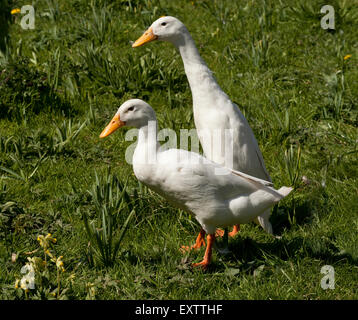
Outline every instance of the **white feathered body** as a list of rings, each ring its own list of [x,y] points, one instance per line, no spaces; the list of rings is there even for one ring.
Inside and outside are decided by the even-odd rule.
[[[232,145],[232,168],[234,169],[265,180],[271,181],[270,177],[266,169],[262,155],[256,139],[253,132],[246,119],[240,110],[220,88],[216,81],[212,77],[211,72],[206,66],[192,65],[186,72],[188,77],[193,97],[193,106],[194,120],[203,149],[206,157],[215,162],[220,164],[225,165],[224,149],[226,138],[227,147]],[[208,129],[211,133],[212,141],[206,139],[201,133],[205,134]],[[231,130],[232,135],[225,135],[225,130]],[[214,148],[221,145],[221,150]],[[221,142],[216,144],[214,139]],[[221,138],[216,136],[221,133]],[[226,154],[230,151],[226,149]]]
[[[252,130],[246,119],[236,104],[233,103],[227,95],[220,87],[213,76],[211,71],[201,57],[195,45],[194,41],[187,30],[183,28],[183,41],[173,43],[179,48],[191,90],[193,99],[193,106],[194,120],[198,135],[200,141],[206,157],[215,162],[225,166],[268,181],[272,181],[267,171],[262,154],[256,139]],[[271,213],[269,209],[256,218],[260,224],[268,233],[273,234],[272,226],[269,219]],[[226,135],[224,131],[228,129],[231,130],[231,135]],[[207,138],[207,131],[212,138]],[[232,149],[227,151],[227,146]],[[227,142],[223,143],[227,138]],[[217,143],[218,139],[221,143]]]
[[[220,165],[210,161],[197,154],[183,150],[174,149],[158,152],[155,163],[148,164],[144,147],[138,144],[133,157],[133,169],[137,179],[164,197],[170,202],[176,206],[193,214],[207,233],[215,233],[215,228],[247,223],[251,221],[285,196],[271,187],[265,185],[264,181],[255,181],[231,173],[224,175],[217,175],[215,170],[222,169]]]

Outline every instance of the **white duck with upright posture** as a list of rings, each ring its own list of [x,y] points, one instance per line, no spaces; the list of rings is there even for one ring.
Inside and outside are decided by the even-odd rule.
[[[155,111],[145,102],[138,99],[131,99],[122,104],[111,121],[99,136],[102,138],[106,137],[122,126],[133,126],[139,129],[138,142],[133,155],[133,169],[137,179],[161,195],[174,205],[194,215],[202,229],[193,248],[199,248],[205,241],[203,236],[207,233],[207,246],[203,261],[193,265],[206,268],[210,264],[212,248],[215,238],[215,231],[217,227],[226,227],[231,225],[248,223],[264,212],[291,192],[292,188],[286,187],[275,190],[270,182],[230,169],[226,175],[217,175],[216,170],[226,170],[222,165],[211,161],[196,153],[178,149],[161,150],[156,134],[157,125]]]
[[[193,39],[184,24],[175,17],[167,16],[157,19],[151,26],[132,46],[137,47],[154,40],[159,40],[172,43],[180,52],[193,97],[193,107],[194,119],[199,138],[206,157],[217,163],[267,181],[271,180],[264,163],[263,157],[253,132],[244,116],[236,104],[231,101],[227,94],[223,92],[213,76],[211,71],[201,57]],[[268,233],[273,234],[272,226],[269,219],[272,210],[268,209],[257,217],[260,224]],[[239,230],[236,224],[233,231],[229,235],[233,236]],[[224,145],[231,147],[225,150]]]

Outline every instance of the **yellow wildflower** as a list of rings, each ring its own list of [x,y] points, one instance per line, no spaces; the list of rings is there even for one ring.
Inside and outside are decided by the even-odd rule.
[[[45,250],[45,254],[46,254],[50,257],[53,262],[55,262],[55,258],[49,250],[47,250],[49,249]]]
[[[37,240],[39,243],[39,244],[41,247],[45,247],[46,243],[45,245],[45,237],[43,235],[39,235],[37,238]]]
[[[21,11],[19,8],[14,8],[16,9],[12,9],[11,12],[12,15],[22,12]]]
[[[96,292],[96,288],[94,283],[88,282],[86,284],[87,294],[86,299],[95,299]]]
[[[61,256],[57,258],[56,263],[56,267],[62,271],[63,272],[65,272],[64,265],[63,267],[63,262],[62,260],[63,256]]]
[[[347,60],[352,57],[352,54],[346,54],[348,55],[344,56],[344,60]]]
[[[37,237],[37,241],[39,241],[40,246],[44,248],[45,250],[50,246],[50,242],[55,243],[57,242],[57,239],[52,237],[52,236],[49,232],[46,236],[40,235]]]

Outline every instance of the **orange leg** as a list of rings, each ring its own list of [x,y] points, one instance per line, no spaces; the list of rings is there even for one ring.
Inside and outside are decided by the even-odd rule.
[[[204,269],[206,269],[210,263],[211,261],[212,251],[212,247],[215,241],[215,234],[208,234],[207,237],[207,246],[204,257],[203,261],[202,261],[199,263],[197,263],[193,264],[193,267],[201,267]]]
[[[233,237],[238,233],[240,229],[240,225],[239,224],[235,224],[237,225],[234,225],[233,229],[231,232],[230,231],[228,235],[230,236],[228,237]]]
[[[199,235],[197,237],[195,244],[190,247],[188,246],[182,246],[181,249],[183,251],[188,251],[194,249],[198,249],[202,247],[200,246],[205,246],[205,233],[204,229],[201,229]]]
[[[224,230],[222,229],[216,229],[215,234],[216,237],[223,237],[224,233]]]
[[[240,225],[238,224],[236,225],[234,225],[233,229],[230,233],[229,231],[229,237],[233,237],[237,234],[240,229]],[[215,233],[216,236],[219,237],[223,237],[224,233],[224,230],[221,229],[217,229]]]

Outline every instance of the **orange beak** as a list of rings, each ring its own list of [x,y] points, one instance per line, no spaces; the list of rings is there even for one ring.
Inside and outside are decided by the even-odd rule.
[[[159,37],[155,35],[154,35],[152,27],[151,27],[139,38],[138,38],[132,46],[133,48],[138,47],[144,45],[144,44],[152,41],[157,39]]]
[[[100,138],[102,138],[106,137],[111,134],[119,128],[124,126],[125,124],[125,122],[121,121],[120,118],[119,114],[117,115],[115,115],[111,121],[102,132],[100,135]]]

